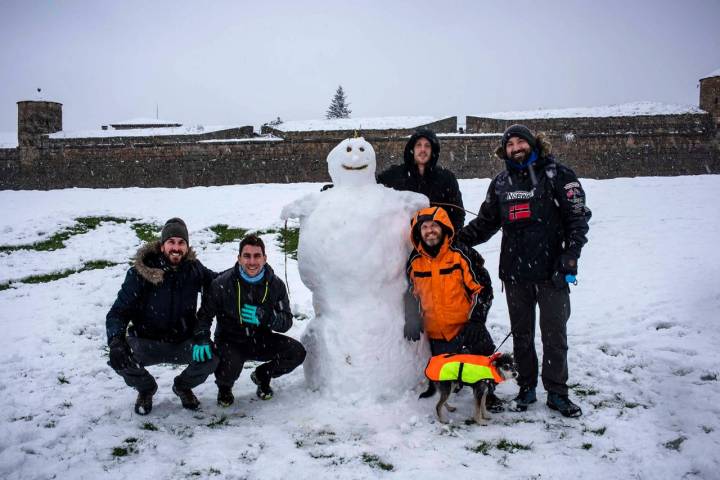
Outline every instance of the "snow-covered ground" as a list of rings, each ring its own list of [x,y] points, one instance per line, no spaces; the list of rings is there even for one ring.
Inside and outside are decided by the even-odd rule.
[[[583,180],[593,214],[588,244],[580,262],[579,285],[572,290],[573,313],[569,325],[571,396],[583,406],[585,416],[568,420],[544,407],[544,395],[527,413],[497,413],[487,427],[465,423],[472,411],[468,388],[460,392],[450,426],[439,424],[432,413],[435,400],[418,401],[415,391],[389,403],[337,401],[306,389],[302,368],[276,381],[276,396],[268,402],[258,400],[246,373],[235,386],[236,403],[226,410],[216,406],[213,378],[195,390],[203,405],[197,413],[183,410],[169,388],[177,371],[168,366],[150,367],[160,386],[151,415],[142,418],[132,412],[135,395],[106,364],[104,318],[123,279],[128,264],[87,271],[42,284],[15,283],[0,292],[0,398],[0,477],[9,479],[188,478],[318,479],[323,478],[537,478],[642,479],[720,478],[720,251],[717,244],[720,234],[720,176]],[[219,224],[256,229],[279,226],[281,206],[320,187],[317,183],[177,189],[134,189],[1,192],[0,245],[26,244],[46,238],[86,216],[130,217],[146,223],[161,223],[171,216],[183,216],[191,230],[190,239],[204,264],[218,271],[233,265],[237,243],[218,244],[208,226]],[[140,244],[129,223],[109,223],[66,240],[66,247],[49,253],[23,250],[0,253],[0,283],[78,267],[91,260],[126,261]],[[497,276],[499,235],[477,249],[485,256],[495,284],[496,299],[488,321],[497,342],[508,332],[507,307]],[[288,260],[287,274],[294,311],[312,317],[311,295],[300,282],[295,260]],[[484,197],[489,180],[460,181],[466,207],[475,211]],[[267,235],[269,262],[284,277],[284,257],[272,235]],[[517,388],[508,382],[499,387],[499,396],[510,400]],[[289,333],[299,339],[308,323],[299,320]],[[363,252],[347,252],[352,262]],[[501,349],[511,350],[511,339]]]

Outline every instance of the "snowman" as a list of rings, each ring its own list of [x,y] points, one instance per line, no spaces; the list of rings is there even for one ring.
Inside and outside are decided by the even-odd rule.
[[[335,188],[305,196],[284,207],[281,214],[283,219],[300,218],[298,263],[301,280],[312,291],[315,316],[310,322],[302,339],[307,355],[304,365],[305,376],[310,388],[335,396],[360,398],[387,399],[397,396],[418,384],[428,357],[426,342],[408,342],[403,335],[404,316],[403,295],[406,289],[405,266],[411,247],[409,236],[410,220],[415,212],[429,205],[427,197],[417,193],[396,191],[377,184],[375,179],[376,159],[372,146],[362,138],[345,139],[331,151],[327,158],[328,170]]]

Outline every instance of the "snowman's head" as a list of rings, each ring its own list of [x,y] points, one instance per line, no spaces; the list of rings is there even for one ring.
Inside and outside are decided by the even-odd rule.
[[[376,168],[376,159],[373,147],[363,138],[360,137],[344,140],[333,149],[327,157],[328,171],[335,186],[355,186],[372,184],[376,184],[375,174]]]

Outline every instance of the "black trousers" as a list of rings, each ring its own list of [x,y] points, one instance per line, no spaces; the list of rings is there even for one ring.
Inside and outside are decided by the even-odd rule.
[[[215,372],[217,386],[232,387],[241,374],[245,362],[249,360],[266,362],[257,367],[258,373],[261,377],[274,378],[287,374],[303,363],[306,353],[305,349],[301,343],[290,337],[276,333],[270,333],[247,338],[240,341],[229,340],[224,338],[215,338],[216,345],[220,359],[218,367]]]
[[[429,339],[430,349],[433,356],[442,354],[453,353],[460,353],[463,346],[464,340],[462,332],[449,341],[442,339]],[[475,344],[471,346],[464,345],[470,350],[466,353],[488,356],[494,352],[495,346],[489,332],[485,326],[483,337]]]
[[[517,380],[519,386],[536,387],[538,372],[538,359],[535,347],[536,306],[539,306],[540,316],[539,322],[543,349],[543,356],[541,377],[546,391],[566,395],[568,391],[567,333],[566,326],[571,312],[568,286],[558,290],[552,284],[530,283],[507,283],[505,287],[512,333],[514,342],[514,355],[519,374]]]
[[[181,389],[192,389],[203,383],[216,368],[218,364],[218,359],[216,354],[212,359],[205,362],[192,362],[192,339],[179,343],[170,343],[128,336],[127,341],[132,351],[134,359],[138,362],[140,366],[116,371],[124,380],[127,385],[136,389],[140,392],[153,391],[158,387],[154,377],[149,373],[145,367],[162,363],[189,365],[174,380],[174,385]]]

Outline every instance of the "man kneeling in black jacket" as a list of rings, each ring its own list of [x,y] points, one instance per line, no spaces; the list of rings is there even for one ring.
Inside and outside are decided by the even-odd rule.
[[[138,391],[135,409],[136,414],[147,415],[152,409],[152,399],[158,387],[154,377],[144,367],[161,363],[184,364],[189,366],[174,379],[173,391],[180,399],[184,408],[196,410],[200,403],[191,390],[204,382],[217,366],[217,358],[213,358],[208,342],[199,342],[192,336],[196,326],[197,299],[199,291],[208,289],[216,273],[206,268],[196,257],[188,242],[188,229],[180,218],[172,218],[166,222],[159,241],[149,243],[140,248],[113,305],[106,318],[110,366],[132,387]]]
[[[303,362],[306,352],[301,343],[287,336],[272,332],[287,332],[292,325],[292,314],[285,285],[275,274],[267,262],[264,243],[258,236],[250,234],[241,241],[237,263],[230,269],[220,274],[213,282],[208,292],[203,296],[201,308],[198,313],[198,324],[195,337],[204,337],[209,343],[211,322],[215,316],[218,322],[215,333],[215,342],[220,359],[220,363],[215,373],[218,394],[217,401],[220,406],[230,406],[234,401],[232,387],[242,371],[245,360],[264,361],[251,375],[251,379],[257,386],[257,396],[264,400],[272,399],[273,391],[270,386],[270,379],[289,373]]]

